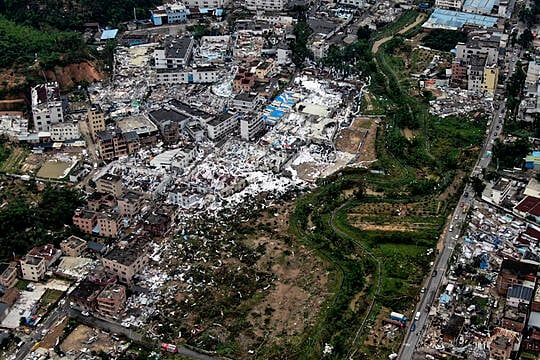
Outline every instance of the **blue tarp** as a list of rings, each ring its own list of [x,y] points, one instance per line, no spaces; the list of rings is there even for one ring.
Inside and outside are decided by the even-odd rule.
[[[439,302],[443,304],[446,304],[450,302],[452,298],[451,296],[445,293],[441,294],[441,295],[439,299]]]

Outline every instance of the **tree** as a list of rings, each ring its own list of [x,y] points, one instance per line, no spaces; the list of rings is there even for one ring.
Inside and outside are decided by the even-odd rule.
[[[293,32],[296,38],[290,42],[289,46],[292,52],[292,60],[295,65],[299,67],[302,67],[306,58],[312,57],[312,53],[307,47],[308,39],[312,31],[308,24],[304,21],[299,21],[294,27]]]
[[[520,36],[518,40],[518,44],[522,46],[525,49],[529,48],[534,38],[532,33],[530,29],[526,28]]]
[[[475,176],[470,178],[470,182],[472,187],[474,191],[477,196],[481,196],[483,191],[484,190],[486,185],[484,183],[479,177]]]
[[[360,40],[369,40],[373,31],[370,29],[368,25],[366,25],[364,26],[359,28],[357,32],[357,38]]]

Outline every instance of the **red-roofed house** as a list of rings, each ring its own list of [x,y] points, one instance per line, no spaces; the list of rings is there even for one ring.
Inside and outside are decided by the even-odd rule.
[[[536,221],[540,222],[540,198],[533,197],[531,196],[527,196],[517,205],[513,208],[514,213],[523,217],[526,217],[530,215],[534,217]]]

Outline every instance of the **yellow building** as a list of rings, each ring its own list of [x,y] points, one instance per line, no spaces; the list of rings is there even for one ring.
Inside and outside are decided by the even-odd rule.
[[[497,87],[498,78],[499,70],[495,65],[491,66],[486,66],[484,69],[483,79],[482,84],[482,91],[490,94],[494,94]]]

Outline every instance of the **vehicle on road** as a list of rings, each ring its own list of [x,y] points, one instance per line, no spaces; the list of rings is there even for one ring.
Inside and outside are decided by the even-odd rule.
[[[419,320],[421,316],[421,312],[416,312],[415,319],[415,321],[418,321]]]
[[[434,270],[432,273],[432,277],[435,277],[437,274],[437,270]]]
[[[417,323],[413,322],[410,328],[410,331],[413,332],[416,330],[416,324]]]
[[[84,316],[89,316],[90,315],[88,311],[83,311],[80,313]]]

